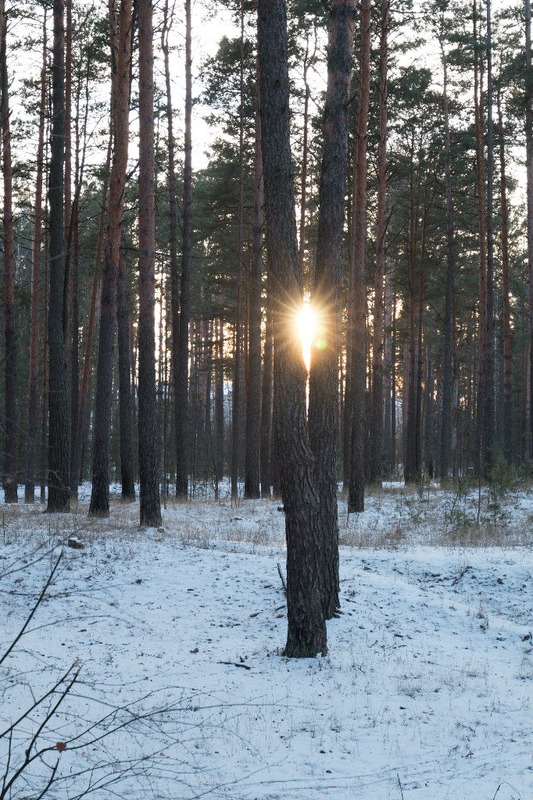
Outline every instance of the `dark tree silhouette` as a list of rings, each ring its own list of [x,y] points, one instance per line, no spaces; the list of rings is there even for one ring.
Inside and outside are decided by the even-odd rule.
[[[311,657],[327,651],[327,635],[320,591],[320,578],[318,557],[320,542],[319,498],[314,483],[314,460],[310,445],[306,416],[306,372],[300,345],[294,330],[294,314],[302,299],[302,278],[299,268],[290,144],[289,93],[287,50],[286,10],[284,0],[259,0],[258,29],[261,109],[262,145],[265,187],[265,209],[274,317],[275,369],[275,412],[281,489],[285,515],[287,546],[287,588],[288,636],[284,654],[289,657]]]

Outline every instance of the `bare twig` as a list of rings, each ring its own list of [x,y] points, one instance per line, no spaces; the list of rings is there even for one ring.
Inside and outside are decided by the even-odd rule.
[[[53,580],[60,563],[63,555],[63,551],[61,551],[39,596],[24,624],[17,635],[8,648],[0,658],[0,665],[2,664],[15,647],[25,633],[28,626],[41,603]]]
[[[284,595],[286,596],[287,594],[287,587],[285,578],[282,572],[281,566],[280,565],[278,561],[277,566],[278,573],[282,584]]]

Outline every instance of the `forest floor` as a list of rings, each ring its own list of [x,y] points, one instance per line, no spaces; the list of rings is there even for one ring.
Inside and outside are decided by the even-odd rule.
[[[0,797],[73,799],[78,797],[177,800],[205,797],[233,800],[533,800],[533,492],[517,491],[503,495],[431,488],[421,492],[392,485],[367,495],[365,513],[347,518],[344,504],[340,505],[342,616],[328,623],[329,655],[310,660],[289,660],[281,656],[286,634],[285,600],[277,566],[284,568],[283,514],[275,501],[218,502],[199,498],[186,505],[166,504],[161,529],[138,529],[138,505],[113,501],[110,519],[87,519],[87,497],[71,515],[44,515],[42,506],[4,506],[0,536],[0,660],[17,636],[62,551],[55,575],[25,632],[0,665],[0,734],[11,728],[0,740]],[[8,793],[7,784],[20,766],[20,773]]]

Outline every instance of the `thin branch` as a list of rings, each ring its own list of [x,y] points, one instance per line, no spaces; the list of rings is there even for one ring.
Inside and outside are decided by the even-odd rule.
[[[61,551],[39,596],[34,606],[18,634],[0,659],[0,666],[15,647],[25,633],[27,628],[43,599],[51,584],[63,556],[63,551]]]

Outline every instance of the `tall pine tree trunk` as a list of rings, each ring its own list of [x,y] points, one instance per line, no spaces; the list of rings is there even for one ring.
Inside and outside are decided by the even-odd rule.
[[[341,319],[339,294],[342,277],[343,243],[348,145],[348,108],[355,23],[355,0],[334,0],[331,9],[328,55],[328,79],[324,117],[324,138],[319,199],[318,238],[313,302],[320,321],[320,331],[311,348],[311,363],[309,383],[309,427],[311,443],[315,458],[315,484],[320,496],[322,599],[326,619],[333,618],[339,605],[337,477],[337,463],[340,343]]]
[[[135,466],[133,440],[134,428],[134,397],[132,385],[131,344],[131,332],[129,302],[127,283],[128,267],[124,250],[122,247],[119,257],[119,263],[117,283],[118,352],[119,396],[120,454],[121,489],[121,498],[126,501],[134,501],[136,496],[135,487]]]
[[[387,224],[386,211],[387,183],[387,147],[388,113],[387,95],[388,79],[388,40],[390,9],[390,0],[381,0],[380,41],[380,68],[378,170],[378,186],[376,232],[376,249],[374,283],[374,308],[372,358],[372,396],[371,425],[370,480],[373,482],[381,480],[383,468],[383,427],[384,421],[383,402],[384,304],[384,280],[386,251],[385,240]]]
[[[500,174],[501,237],[502,302],[503,350],[503,440],[504,454],[509,464],[513,462],[513,370],[510,277],[509,237],[508,183],[506,171],[505,132],[500,90],[497,95],[499,160]]]
[[[191,0],[185,0],[186,31],[185,36],[185,114],[183,196],[182,209],[182,245],[179,328],[177,346],[174,342],[174,357],[177,363],[174,391],[175,397],[176,469],[176,498],[184,502],[188,497],[188,414],[189,347],[190,297],[190,286],[192,259],[192,80],[192,58],[191,41],[192,37]]]
[[[483,105],[483,64],[478,32],[479,16],[477,0],[473,2],[473,34],[475,51],[474,58],[474,93],[476,152],[476,172],[478,220],[479,264],[479,336],[478,377],[476,433],[476,472],[480,475],[486,474],[486,427],[487,395],[489,391],[487,358],[489,350],[487,339],[488,328],[487,313],[487,214],[485,180],[485,131]]]
[[[230,478],[232,500],[238,500],[238,488],[241,460],[241,448],[243,425],[243,366],[245,351],[244,316],[243,312],[244,304],[244,293],[243,289],[244,279],[244,124],[244,9],[241,1],[240,10],[240,49],[239,72],[239,138],[238,161],[238,193],[239,197],[237,215],[237,256],[236,299],[234,335],[233,375],[232,392],[232,440]]]
[[[52,111],[51,152],[48,196],[49,200],[49,299],[48,322],[49,373],[48,401],[49,405],[48,448],[48,500],[47,511],[52,512],[70,512],[70,432],[64,338],[64,301],[65,279],[64,212],[65,85],[64,62],[64,0],[53,0],[54,31],[52,73]]]
[[[225,433],[224,410],[224,321],[221,319],[215,321],[215,431],[215,478],[217,499],[218,499],[219,485],[224,476],[224,445]]]
[[[259,79],[257,75],[256,106],[255,155],[254,164],[254,218],[253,241],[253,259],[249,285],[249,344],[246,395],[247,408],[246,421],[245,497],[251,499],[260,497],[260,468],[261,382],[261,302],[263,267],[263,232],[264,202],[263,169],[261,151],[260,107]]]
[[[261,432],[260,455],[261,481],[261,497],[270,497],[273,480],[272,471],[272,455],[273,393],[273,326],[271,293],[269,287],[271,282],[267,282],[267,292],[265,318],[265,332],[263,358],[262,385],[261,412]]]
[[[0,111],[2,146],[3,204],[3,255],[4,277],[4,314],[5,360],[4,364],[5,388],[3,484],[5,503],[17,503],[18,421],[17,394],[17,352],[15,318],[15,261],[13,211],[13,187],[9,93],[9,85],[7,67],[7,18],[4,0],[0,0]]]
[[[495,456],[494,450],[495,444],[495,393],[494,378],[495,374],[494,333],[495,328],[494,313],[494,135],[493,112],[493,79],[492,56],[492,19],[491,0],[486,0],[487,78],[487,124],[486,143],[487,183],[487,213],[486,217],[487,227],[486,231],[487,243],[487,261],[486,284],[487,288],[486,321],[486,333],[484,339],[486,354],[484,360],[486,391],[484,400],[485,404],[483,415],[483,450],[484,470],[486,477],[490,478]]]
[[[36,162],[37,168],[35,190],[33,239],[32,250],[32,280],[29,369],[28,402],[28,426],[26,456],[25,503],[33,503],[35,499],[35,483],[38,429],[39,425],[39,401],[40,345],[41,341],[40,330],[41,277],[43,230],[43,189],[44,145],[47,87],[46,74],[47,52],[47,14],[45,8],[43,16],[43,46],[40,91],[38,140]]]
[[[352,214],[352,237],[350,257],[350,268],[353,272],[353,282],[354,294],[350,300],[354,308],[353,353],[353,403],[351,437],[351,460],[348,505],[349,513],[364,511],[366,414],[366,265],[367,146],[370,82],[370,21],[371,7],[370,0],[362,0],[360,14],[360,82],[354,179],[355,181]]]
[[[453,310],[455,275],[454,228],[454,217],[451,170],[451,139],[449,117],[448,78],[448,62],[442,38],[440,41],[443,76],[444,131],[445,139],[445,187],[446,221],[447,260],[444,316],[443,323],[444,331],[442,357],[442,405],[440,439],[440,453],[439,474],[442,479],[447,480],[452,466],[452,440],[453,436],[452,417],[454,373],[453,324]]]
[[[114,358],[117,318],[117,281],[119,266],[122,224],[128,152],[129,123],[130,63],[131,22],[132,9],[131,0],[121,0],[120,5],[111,5],[110,10],[111,44],[112,52],[112,109],[113,155],[111,169],[108,213],[100,311],[99,340],[92,459],[92,489],[89,514],[93,516],[109,516],[109,457]]]
[[[312,657],[327,650],[327,635],[320,590],[320,576],[318,554],[320,550],[320,500],[314,484],[315,466],[310,444],[306,415],[306,373],[300,343],[294,333],[294,314],[302,302],[303,286],[299,268],[290,143],[288,58],[287,50],[286,9],[284,0],[259,0],[258,17],[262,142],[265,188],[265,208],[275,321],[275,395],[279,466],[284,507],[287,544],[287,591],[288,633],[285,655],[289,657]]]
[[[524,0],[525,14],[525,58],[526,64],[525,121],[526,155],[527,196],[527,247],[529,295],[528,299],[529,313],[529,372],[527,437],[528,443],[526,456],[533,460],[533,77],[531,0]]]
[[[160,495],[158,479],[159,453],[157,427],[155,369],[155,184],[154,95],[153,22],[152,0],[138,0],[139,52],[139,306],[138,422],[139,434],[140,510],[140,526],[158,527],[161,523]]]

